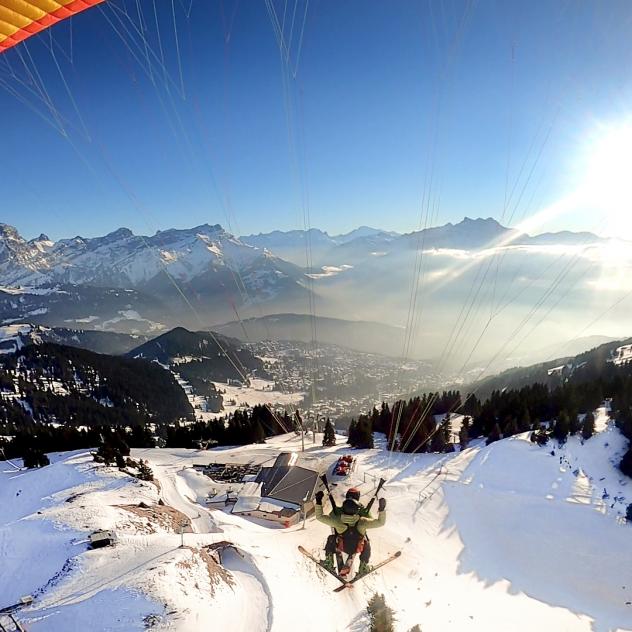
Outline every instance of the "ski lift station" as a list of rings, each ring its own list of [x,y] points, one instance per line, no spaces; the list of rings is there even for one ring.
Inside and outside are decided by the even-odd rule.
[[[217,495],[209,500],[209,505],[226,505],[235,500],[231,513],[279,523],[286,528],[298,523],[303,517],[311,514],[314,509],[314,495],[320,485],[320,471],[304,466],[297,453],[285,452],[278,455],[273,465],[269,467],[261,467],[253,481],[251,476],[246,476],[236,498],[232,489]]]

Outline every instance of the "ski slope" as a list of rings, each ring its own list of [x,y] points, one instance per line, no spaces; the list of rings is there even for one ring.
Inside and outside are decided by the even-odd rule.
[[[367,501],[378,477],[386,477],[387,525],[371,533],[374,563],[401,548],[402,557],[339,595],[332,592],[338,583],[297,551],[299,543],[318,554],[329,529],[315,520],[286,529],[207,508],[203,500],[216,484],[191,466],[196,462],[270,463],[280,451],[300,450],[300,438],[285,434],[261,445],[203,451],[168,449],[134,450],[132,456],[149,460],[158,484],[140,482],[117,470],[94,464],[86,451],[52,455],[52,465],[40,471],[18,471],[0,462],[0,607],[30,592],[37,598],[31,608],[22,609],[20,618],[32,632],[82,629],[120,631],[151,629],[182,631],[214,629],[249,632],[282,632],[292,629],[360,632],[366,630],[365,603],[375,591],[383,593],[396,614],[398,632],[406,632],[416,623],[426,632],[460,631],[493,632],[546,630],[608,632],[632,630],[632,527],[621,518],[632,499],[632,484],[614,466],[626,443],[617,430],[604,422],[602,432],[584,443],[572,437],[565,446],[536,447],[524,435],[448,455],[389,454],[380,448],[355,452],[357,468],[334,492],[341,496],[348,485],[357,485]],[[142,501],[152,506],[160,498],[181,517],[170,526],[146,520],[124,508]],[[348,450],[344,445],[328,448],[307,444],[305,456],[317,468],[326,468]],[[95,528],[115,529],[120,539],[114,547],[91,551],[81,541]],[[203,547],[218,542],[232,542],[218,566]],[[180,520],[186,523],[181,547]]]

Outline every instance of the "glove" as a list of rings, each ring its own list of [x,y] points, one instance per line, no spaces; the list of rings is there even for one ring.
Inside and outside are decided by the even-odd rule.
[[[322,505],[322,501],[324,496],[324,492],[321,490],[322,491],[318,491],[315,495],[315,501],[317,505]]]
[[[378,502],[378,510],[381,512],[385,510],[386,506],[386,499],[384,498],[380,498]]]

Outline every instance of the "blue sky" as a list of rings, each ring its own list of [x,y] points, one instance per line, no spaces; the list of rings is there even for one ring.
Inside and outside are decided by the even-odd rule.
[[[445,1],[310,0],[297,64],[306,0],[271,1],[281,25],[286,5],[285,39],[291,34],[289,79],[284,83],[278,45],[264,0],[174,0],[175,30],[170,0],[157,0],[157,28],[152,1],[110,0],[101,8],[92,9],[4,54],[0,60],[0,121],[4,150],[0,182],[4,194],[1,221],[15,225],[28,238],[45,231],[51,238],[99,235],[123,225],[141,232],[219,222],[239,234],[304,227],[303,207],[309,210],[310,224],[336,234],[363,224],[410,232],[427,220],[422,201],[430,190],[431,224],[459,220],[464,216],[490,216],[514,224],[576,189],[596,126],[626,120],[632,107],[632,5],[624,0],[601,3]],[[597,230],[604,226],[593,208],[574,208],[540,228]],[[138,36],[139,23],[144,25],[145,41]]]

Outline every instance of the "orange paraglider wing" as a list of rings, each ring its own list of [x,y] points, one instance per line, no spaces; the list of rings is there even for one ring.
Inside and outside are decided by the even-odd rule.
[[[105,0],[0,0],[0,54],[31,36],[51,26],[60,21],[70,17],[100,3]]]

